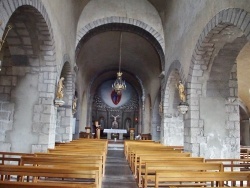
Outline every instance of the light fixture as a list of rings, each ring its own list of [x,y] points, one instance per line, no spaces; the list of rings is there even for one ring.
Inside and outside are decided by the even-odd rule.
[[[119,71],[117,73],[117,78],[113,84],[112,85],[112,89],[119,95],[121,95],[121,92],[126,89],[126,86],[125,81],[122,80],[122,75],[123,73],[121,71],[121,51],[122,37],[122,33],[121,31],[120,40],[120,49],[119,64]]]
[[[7,30],[5,34],[4,34],[2,39],[0,39],[0,53],[1,51],[3,46],[6,38],[9,32],[12,28],[13,27],[9,24],[7,27]],[[1,55],[0,57],[0,70],[1,72],[2,60]],[[0,27],[2,25],[2,21],[0,19]]]

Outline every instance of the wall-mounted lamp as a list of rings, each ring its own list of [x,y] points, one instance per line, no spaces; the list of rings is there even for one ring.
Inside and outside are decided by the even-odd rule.
[[[0,38],[0,54],[1,52],[1,51],[7,36],[9,32],[12,28],[12,25],[9,24],[7,27],[7,30],[3,36],[1,40]],[[1,72],[2,60],[1,55],[0,57],[0,70]],[[2,25],[2,21],[0,19],[0,27]]]
[[[180,82],[176,85],[179,92],[180,102],[178,106],[177,105],[178,111],[182,114],[186,114],[186,113],[188,110],[189,105],[188,104],[186,101],[186,95],[185,88],[181,81],[178,81]]]

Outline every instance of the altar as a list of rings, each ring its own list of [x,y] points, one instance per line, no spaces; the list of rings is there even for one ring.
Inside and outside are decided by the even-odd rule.
[[[111,139],[111,134],[114,133],[118,133],[119,135],[119,140],[122,140],[123,138],[123,134],[126,134],[127,132],[127,130],[125,129],[104,129],[104,131],[102,132],[107,133],[107,139]]]

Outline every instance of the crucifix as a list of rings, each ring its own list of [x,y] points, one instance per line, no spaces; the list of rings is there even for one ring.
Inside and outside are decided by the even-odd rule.
[[[118,129],[118,122],[115,120],[120,116],[118,115],[116,116],[112,115],[113,118],[114,116],[114,121],[112,123],[112,127],[110,128],[114,129]]]

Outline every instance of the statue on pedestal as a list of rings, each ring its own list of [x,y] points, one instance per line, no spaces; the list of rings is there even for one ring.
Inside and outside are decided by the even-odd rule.
[[[58,106],[62,106],[65,102],[62,100],[64,95],[63,90],[64,86],[63,81],[64,81],[64,77],[61,77],[58,83],[56,97],[55,102],[55,106],[60,107]]]
[[[56,97],[58,99],[62,99],[64,95],[63,90],[64,86],[63,81],[64,81],[64,77],[61,77],[58,83],[58,87]]]
[[[72,103],[72,114],[75,114],[77,110],[77,97],[75,96]]]
[[[179,96],[181,101],[181,103],[185,103],[186,101],[186,95],[184,86],[180,80],[179,82],[176,86],[179,92]]]

